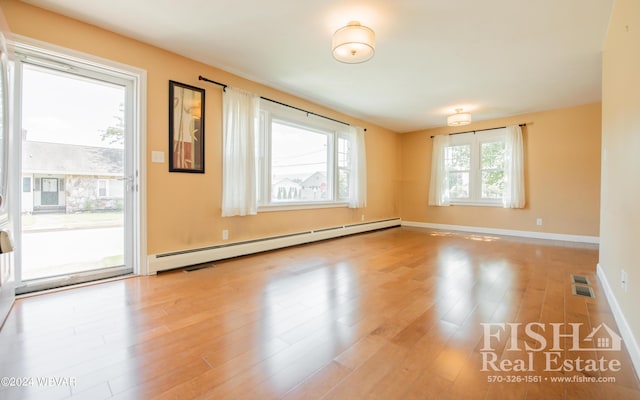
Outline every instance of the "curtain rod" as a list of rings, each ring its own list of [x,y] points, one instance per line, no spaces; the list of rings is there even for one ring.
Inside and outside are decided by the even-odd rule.
[[[351,126],[351,124],[341,121],[319,114],[290,105],[268,98],[260,96],[261,99],[281,105],[287,107],[306,113],[308,117],[308,115],[313,115],[319,117],[338,123],[348,126]],[[227,89],[228,85],[209,79],[200,75],[198,80],[201,80],[218,85],[223,87],[223,91]],[[364,129],[365,133],[367,130],[365,127]]]
[[[462,134],[469,133],[473,133],[491,130],[500,129],[506,128],[508,126],[503,126],[501,127],[479,129],[468,131],[454,133],[446,134],[449,136]],[[524,127],[528,124],[524,123],[523,124],[519,124],[520,127]],[[429,137],[432,139],[436,136],[433,135]]]

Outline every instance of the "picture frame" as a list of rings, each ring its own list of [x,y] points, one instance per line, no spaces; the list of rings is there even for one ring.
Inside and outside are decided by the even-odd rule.
[[[205,168],[205,90],[197,87],[170,80],[169,85],[169,172],[205,173]]]

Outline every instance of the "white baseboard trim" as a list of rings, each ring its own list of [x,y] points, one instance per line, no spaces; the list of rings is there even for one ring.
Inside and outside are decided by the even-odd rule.
[[[599,237],[593,236],[574,235],[568,234],[562,234],[543,232],[512,230],[481,227],[454,225],[441,224],[407,221],[402,221],[402,226],[415,227],[440,230],[448,230],[479,233],[501,235],[552,240],[584,243],[599,244]]]
[[[636,340],[612,291],[605,273],[599,262],[597,265],[597,276],[602,285],[609,305],[612,311],[619,330],[628,351],[638,379],[640,380],[640,346]]]
[[[216,245],[198,249],[191,249],[160,254],[148,255],[147,274],[154,274],[160,271],[200,264],[287,247],[371,231],[393,227],[402,225],[399,217],[391,219],[359,223],[328,228],[288,234],[279,236],[263,238],[239,242]]]

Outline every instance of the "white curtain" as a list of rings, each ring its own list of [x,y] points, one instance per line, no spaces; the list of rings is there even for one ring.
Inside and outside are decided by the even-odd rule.
[[[522,132],[520,126],[515,125],[506,127],[505,154],[504,174],[505,180],[505,186],[503,204],[503,208],[524,208],[525,204],[524,176],[523,143]]]
[[[437,135],[433,138],[432,161],[429,194],[429,200],[428,204],[431,206],[450,206],[449,191],[449,174],[446,166],[445,157],[445,151],[450,142],[449,135]]]
[[[226,87],[223,93],[223,156],[222,169],[223,177],[222,182],[223,186],[222,195],[222,217],[253,215],[257,214],[257,201],[256,184],[257,174],[255,158],[256,145],[255,147],[256,135],[259,128],[259,96],[242,90]]]
[[[349,208],[362,208],[366,207],[367,195],[366,156],[365,139],[364,128],[350,126],[348,129],[348,134],[351,145],[351,160],[349,182]]]

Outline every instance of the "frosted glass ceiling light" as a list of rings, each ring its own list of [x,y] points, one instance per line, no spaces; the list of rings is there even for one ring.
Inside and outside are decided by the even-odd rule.
[[[455,110],[456,113],[448,116],[447,121],[448,126],[458,126],[467,125],[471,123],[471,114],[467,112],[463,113],[463,109],[459,108]]]
[[[363,26],[357,21],[351,21],[346,26],[341,28],[336,31],[333,36],[332,49],[333,57],[340,62],[353,64],[365,62],[373,57],[375,50],[375,33],[370,28]]]

